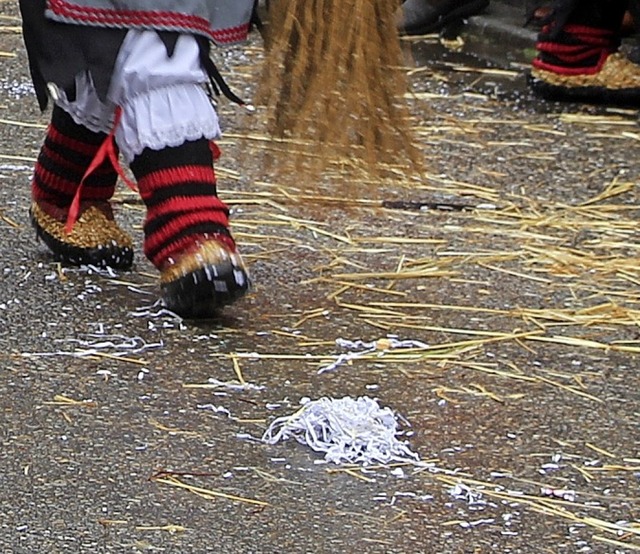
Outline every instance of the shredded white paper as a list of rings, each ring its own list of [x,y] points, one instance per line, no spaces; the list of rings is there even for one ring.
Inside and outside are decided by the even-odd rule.
[[[238,381],[221,381],[217,379],[213,378],[209,378],[207,382],[210,386],[219,388],[223,389],[227,389],[231,391],[261,391],[265,389],[265,386],[258,385],[251,383],[241,383]]]
[[[314,401],[308,400],[304,403],[302,408],[292,415],[280,417],[273,421],[262,437],[262,441],[272,444],[292,438],[318,452],[324,452],[326,461],[338,464],[386,464],[392,462],[419,462],[419,455],[411,450],[407,443],[396,438],[402,433],[398,428],[398,418],[390,408],[380,406],[376,400],[366,396],[357,398],[345,397],[341,399],[322,398]]]
[[[322,367],[318,370],[318,374],[329,372],[352,360],[377,352],[382,356],[388,351],[396,349],[426,349],[430,346],[422,341],[412,340],[400,340],[392,337],[388,337],[369,342],[359,340],[353,341],[341,338],[336,339],[336,345],[347,352],[339,354],[332,363]]]
[[[149,343],[140,336],[129,337],[121,334],[105,334],[103,324],[99,324],[100,333],[83,333],[79,338],[55,339],[54,342],[76,345],[75,350],[60,350],[52,352],[36,352],[22,353],[22,357],[39,357],[66,356],[80,358],[93,356],[105,353],[116,358],[139,354],[153,349],[162,348],[164,345],[163,341]]]

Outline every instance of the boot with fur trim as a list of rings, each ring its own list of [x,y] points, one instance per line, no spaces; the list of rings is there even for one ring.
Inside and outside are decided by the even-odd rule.
[[[144,250],[147,257],[159,269],[163,301],[168,309],[187,319],[215,317],[222,307],[235,301],[249,290],[250,284],[248,273],[229,231],[228,208],[217,198],[216,181],[213,163],[215,145],[203,138],[158,151],[146,149],[132,161],[131,168],[137,180],[141,196],[147,207],[147,215],[144,226],[145,237]]]

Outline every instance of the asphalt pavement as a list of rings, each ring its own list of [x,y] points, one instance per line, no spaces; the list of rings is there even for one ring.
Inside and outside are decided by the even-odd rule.
[[[0,457],[0,551],[4,553],[78,552],[277,553],[626,553],[640,551],[640,343],[638,193],[640,138],[637,110],[545,103],[531,96],[526,86],[526,59],[496,59],[473,49],[468,26],[457,43],[432,36],[412,43],[410,103],[416,142],[424,153],[425,170],[420,176],[400,170],[383,182],[340,178],[339,174],[318,182],[301,172],[293,182],[281,183],[262,164],[268,145],[251,119],[224,102],[220,106],[225,136],[218,171],[221,197],[231,205],[233,230],[256,282],[252,293],[213,322],[181,322],[159,306],[157,274],[141,252],[143,207],[135,193],[120,185],[114,203],[119,222],[136,238],[136,260],[131,272],[109,272],[59,266],[36,240],[28,218],[30,175],[47,123],[32,94],[15,3],[0,5]],[[421,460],[365,467],[325,463],[322,454],[292,439],[271,445],[260,439],[271,422],[300,410],[300,401],[367,396],[394,411],[409,447]],[[219,55],[218,63],[235,89],[251,96],[258,78],[263,44],[254,34],[249,43]]]

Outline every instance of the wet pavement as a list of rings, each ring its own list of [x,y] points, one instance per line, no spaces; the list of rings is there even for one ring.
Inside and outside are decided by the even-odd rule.
[[[256,289],[215,322],[183,323],[158,307],[156,273],[141,253],[143,209],[136,195],[121,185],[115,201],[119,220],[138,240],[134,270],[115,273],[58,266],[35,240],[28,221],[29,179],[47,121],[32,98],[14,3],[0,3],[0,182],[0,407],[0,551],[5,552],[213,552],[574,553],[629,553],[640,550],[640,385],[638,188],[640,137],[636,111],[543,103],[528,93],[523,68],[491,65],[471,54],[452,52],[431,38],[415,49],[411,102],[415,133],[424,151],[426,171],[419,179],[399,172],[396,180],[382,184],[329,178],[324,182],[280,183],[261,168],[265,146],[250,118],[236,117],[234,107],[221,105],[226,127],[219,173],[223,198],[233,207],[233,231],[251,268]],[[293,441],[269,446],[259,440],[272,419],[296,411],[302,398],[371,396],[403,416],[412,426],[407,439],[423,463],[361,469],[324,464],[320,455]],[[259,71],[260,41],[256,38],[220,58],[231,84],[250,95]],[[378,341],[374,352],[349,351],[335,343],[337,339]],[[387,348],[394,337],[423,346]]]

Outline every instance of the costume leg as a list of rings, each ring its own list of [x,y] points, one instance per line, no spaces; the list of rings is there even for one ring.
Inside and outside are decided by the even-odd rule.
[[[125,160],[129,162],[147,209],[144,249],[146,255],[159,271],[163,300],[169,309],[186,318],[211,317],[223,306],[242,296],[249,289],[249,277],[229,231],[228,209],[217,197],[215,173],[213,167],[215,145],[210,141],[220,135],[217,115],[202,85],[208,78],[200,66],[198,43],[192,36],[179,36],[171,57],[155,32],[131,31],[125,40],[112,82],[111,100],[122,109],[121,123],[116,130],[116,139]]]
[[[161,150],[146,149],[134,159],[130,167],[136,177],[142,198],[148,208],[144,226],[145,240],[144,248],[146,256],[161,272],[161,287],[165,303],[170,310],[187,317],[211,317],[221,307],[232,302],[245,293],[249,286],[248,276],[228,228],[228,208],[217,197],[211,144],[207,139],[188,141],[177,147],[167,147]]]
[[[31,219],[38,235],[59,260],[76,265],[85,264],[126,268],[131,266],[133,255],[131,238],[115,224],[109,200],[113,195],[117,178],[116,172],[109,163],[103,163],[84,181],[78,221],[70,233],[65,232],[65,226],[70,207],[84,174],[106,137],[104,133],[94,132],[76,122],[60,107],[56,106],[53,110],[51,122],[36,164],[32,184]]]
[[[640,105],[640,67],[630,61],[619,52],[622,22],[627,5],[627,0],[556,0],[550,21],[539,34],[537,46],[538,54],[533,62],[530,83],[535,92],[548,99],[567,100],[635,106]]]
[[[489,5],[489,0],[406,0],[398,10],[397,17],[397,27],[400,32],[411,35],[416,35],[436,32],[451,23],[479,13]]]

